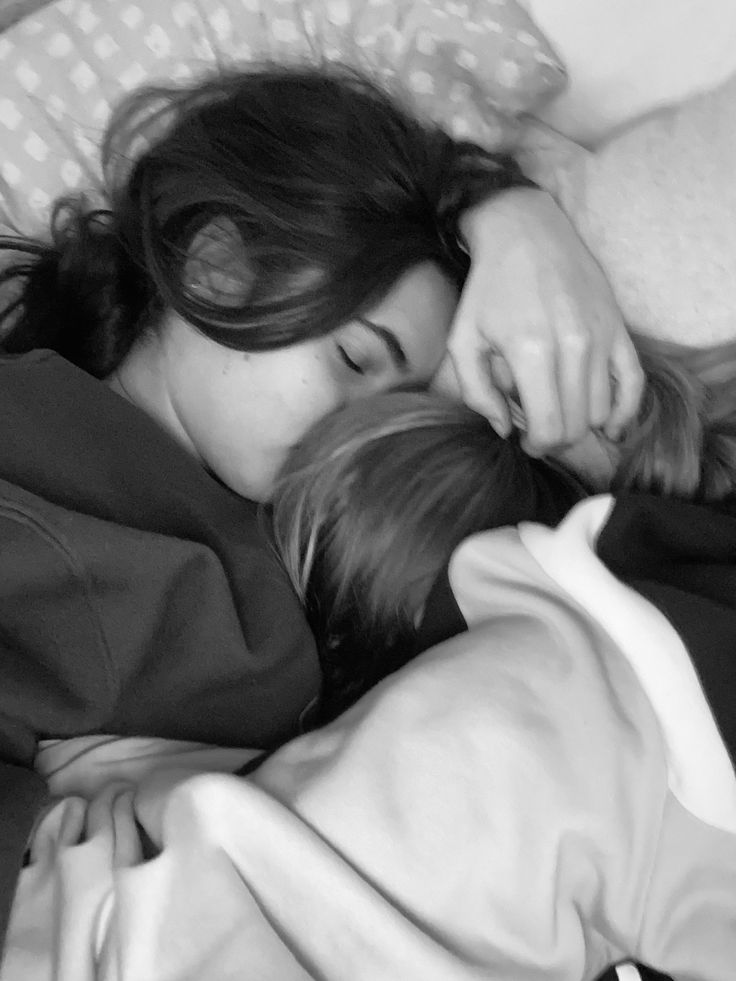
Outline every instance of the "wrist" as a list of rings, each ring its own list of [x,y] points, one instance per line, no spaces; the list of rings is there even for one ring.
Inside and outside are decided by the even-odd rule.
[[[525,225],[528,218],[538,222],[554,211],[559,214],[559,208],[550,194],[542,189],[534,187],[519,187],[506,190],[489,198],[470,208],[461,215],[459,223],[460,241],[471,255],[480,248],[486,249],[495,245],[506,247],[509,242],[505,235],[507,230],[512,235],[518,235],[521,227]]]

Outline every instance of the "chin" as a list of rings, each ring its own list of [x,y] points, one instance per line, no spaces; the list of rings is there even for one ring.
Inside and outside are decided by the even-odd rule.
[[[225,472],[216,473],[211,466],[207,471],[216,481],[239,496],[258,504],[267,504],[272,496],[275,481],[275,477],[269,477],[258,480],[251,477],[244,478],[241,474]]]

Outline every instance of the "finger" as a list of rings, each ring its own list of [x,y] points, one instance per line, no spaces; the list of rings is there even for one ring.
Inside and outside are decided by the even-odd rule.
[[[614,390],[612,396],[612,409],[605,427],[606,436],[613,440],[618,439],[623,429],[636,416],[644,389],[646,379],[633,344],[628,335],[623,335],[613,348],[609,365],[609,371],[614,383]]]
[[[487,353],[476,346],[455,341],[448,346],[448,353],[452,361],[461,389],[463,400],[470,408],[486,417],[498,435],[505,438],[511,431],[511,422],[505,397],[493,383]]]
[[[541,451],[558,445],[563,441],[564,427],[558,389],[555,354],[551,338],[537,336],[518,339],[504,353],[515,382],[519,402],[525,414],[527,429],[526,440],[531,452],[535,449]]]
[[[141,841],[136,824],[134,805],[134,790],[131,786],[116,795],[112,805],[112,819],[114,843],[113,864],[114,868],[125,868],[136,864],[142,860],[143,856]]]
[[[113,811],[116,798],[123,792],[130,789],[131,784],[118,778],[106,784],[101,791],[94,796],[88,804],[85,819],[85,831],[88,839],[98,835],[104,837],[111,847],[114,843]]]
[[[528,456],[536,458],[542,458],[547,456],[548,450],[545,448],[540,447],[530,441],[526,433],[522,430],[520,430],[520,445],[525,454]]]
[[[527,427],[526,418],[522,408],[514,399],[509,398],[508,403],[511,421],[514,428],[522,432],[526,433]]]
[[[516,429],[525,432],[527,427],[525,415],[518,401],[518,394],[511,370],[505,358],[500,353],[492,352],[489,358],[489,365],[492,381],[496,388],[504,395],[509,413],[511,425]]]
[[[589,423],[591,429],[600,429],[608,422],[611,412],[613,383],[609,371],[608,357],[596,357],[591,360],[589,371],[590,375],[589,386]]]
[[[30,860],[32,864],[51,864],[64,846],[76,845],[83,835],[85,822],[86,802],[80,798],[69,797],[65,799],[50,802],[34,828],[30,841]]]
[[[589,407],[591,345],[589,333],[581,329],[573,320],[570,312],[565,310],[557,329],[558,348],[557,355],[557,373],[563,432],[561,442],[568,444],[576,443],[582,439],[590,428]]]
[[[516,395],[516,388],[513,377],[508,363],[504,357],[500,352],[493,350],[487,354],[489,371],[492,384],[498,391],[503,392],[505,397]]]

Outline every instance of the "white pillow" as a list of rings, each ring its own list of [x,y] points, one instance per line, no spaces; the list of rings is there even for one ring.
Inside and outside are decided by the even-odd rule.
[[[568,69],[569,86],[539,117],[566,135],[583,143],[593,144],[619,126],[661,106],[674,103],[722,83],[736,68],[736,0],[520,0]]]
[[[556,196],[609,278],[628,324],[642,331],[690,345],[706,345],[736,339],[736,74],[712,91],[691,97],[679,106],[664,109],[619,132],[592,152],[550,130],[535,127],[527,132],[522,162],[526,170]]]

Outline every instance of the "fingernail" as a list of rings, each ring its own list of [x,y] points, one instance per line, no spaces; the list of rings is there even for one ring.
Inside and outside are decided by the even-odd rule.
[[[489,417],[489,423],[496,433],[502,438],[507,438],[510,434],[511,430],[509,424],[505,421],[495,417]]]
[[[522,449],[527,456],[534,458],[538,458],[542,455],[534,445],[529,443],[526,439],[522,439],[520,444]]]

